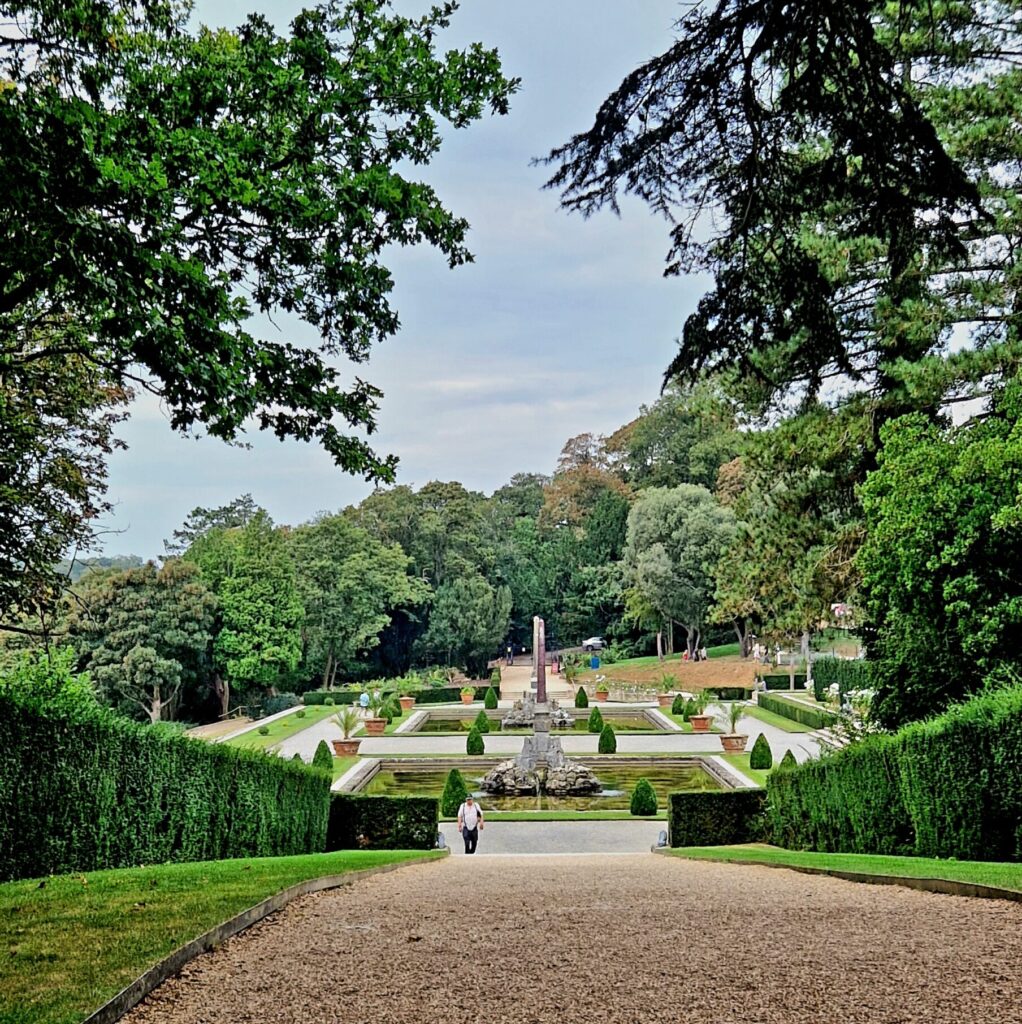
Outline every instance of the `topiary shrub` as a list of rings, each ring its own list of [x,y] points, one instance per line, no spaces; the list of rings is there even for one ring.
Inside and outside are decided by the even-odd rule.
[[[586,692],[583,687],[579,687],[575,696],[574,704],[576,708],[587,708],[589,705],[589,700]]]
[[[475,719],[473,723],[472,727],[482,734],[490,732],[490,722],[486,714],[485,710],[481,709]]]
[[[780,762],[777,770],[788,770],[797,767],[797,761],[791,749],[788,749],[785,753]]]
[[[484,699],[484,708],[491,710],[498,708],[498,696],[492,685],[487,690]]]
[[[616,753],[617,748],[616,735],[611,725],[605,724],[600,734],[598,744],[598,752],[601,754],[611,754]]]
[[[335,702],[334,698],[330,697],[326,697],[323,701],[324,706],[334,706]]]
[[[333,766],[333,760],[330,748],[325,740],[320,740],[315,751],[312,763],[312,767],[330,772],[332,772]]]
[[[495,688],[499,688],[502,679],[500,667],[494,667],[491,672],[490,678],[491,686]]]
[[[594,734],[599,734],[603,731],[604,723],[603,718],[599,708],[594,706],[591,710],[588,722],[588,732]]]
[[[259,734],[264,736],[269,734],[269,727],[265,725],[259,727],[258,732]]]
[[[291,760],[304,765],[304,761],[300,753],[295,753]]]
[[[679,693],[674,697],[671,708],[672,714],[677,715],[684,716],[688,700],[685,696]]]
[[[284,693],[262,699],[262,711],[264,716],[270,716],[299,705],[300,701],[296,695],[292,693]]]
[[[481,733],[474,725],[468,735],[466,745],[466,753],[469,755],[482,755],[485,751],[484,741]]]
[[[456,768],[452,768],[448,774],[440,802],[440,813],[446,817],[455,817],[460,806],[468,794],[468,790],[464,779],[460,771]]]
[[[752,748],[750,756],[750,769],[766,770],[771,768],[773,763],[772,753],[767,739],[765,734],[760,733],[755,742]]]
[[[304,719],[306,716],[306,712],[304,709],[300,709],[295,713],[295,717],[299,719]]]
[[[645,816],[656,815],[658,808],[658,803],[656,794],[651,784],[646,778],[642,777],[638,780],[631,796],[630,813],[637,816]]]

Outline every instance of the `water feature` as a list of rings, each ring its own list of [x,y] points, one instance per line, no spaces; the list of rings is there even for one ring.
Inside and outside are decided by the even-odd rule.
[[[405,733],[400,735],[412,735],[416,733],[468,733],[474,722],[474,717],[439,717],[429,713],[428,716],[413,733]],[[618,732],[642,732],[651,733],[667,731],[653,724],[650,720],[639,714],[623,714],[605,713],[603,717],[604,722],[611,725]],[[491,715],[491,732],[506,735],[523,735],[532,733],[532,727],[522,728],[501,729],[498,716]],[[559,729],[558,732],[573,733],[586,733],[588,729],[588,717],[574,719],[571,728]]]
[[[698,760],[690,759],[681,764],[664,758],[654,762],[602,764],[591,765],[603,787],[600,793],[581,796],[552,796],[545,793],[513,796],[485,793],[478,787],[484,775],[481,770],[462,770],[467,782],[475,793],[484,809],[493,811],[568,810],[580,811],[627,810],[630,805],[631,792],[640,777],[647,777],[656,792],[661,808],[666,808],[668,794],[672,792],[720,790],[724,788],[720,782],[706,771]],[[393,761],[386,764],[361,792],[371,795],[419,795],[440,797],[450,768],[433,769],[416,766],[404,767]]]

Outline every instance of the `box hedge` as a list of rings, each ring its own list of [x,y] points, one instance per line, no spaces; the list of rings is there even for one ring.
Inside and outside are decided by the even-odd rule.
[[[400,688],[400,692],[416,698],[416,704],[459,703],[461,687],[425,687],[421,689]],[[357,703],[362,692],[361,688],[327,691],[307,691],[301,698],[306,705],[322,705],[329,697],[337,705]],[[490,687],[488,683],[474,687],[474,700],[485,700],[486,692]],[[389,691],[396,697],[399,691],[391,686],[383,686],[385,692]]]
[[[759,789],[743,790],[673,793],[669,796],[669,845],[673,847],[726,845],[764,841],[764,821],[763,814],[766,798],[765,791]]]
[[[908,853],[920,856],[999,861],[1022,860],[1022,687],[989,694],[954,708],[934,719],[910,725],[893,735],[872,737],[823,760],[805,763],[789,771],[772,773],[768,784],[770,825],[775,842],[791,847],[833,852]]]
[[[782,690],[803,690],[806,688],[807,678],[804,673],[796,673],[794,676],[794,686],[792,686],[792,677],[787,673],[782,674],[775,674],[765,675],[762,677],[767,691]]]
[[[758,706],[788,719],[816,729],[827,728],[837,720],[837,715],[832,712],[819,708],[812,707],[793,700],[789,700],[765,693],[760,693],[757,700]]]
[[[753,691],[752,687],[723,686],[707,687],[710,693],[715,694],[719,700],[733,701],[734,700],[749,700]]]
[[[843,704],[844,695],[850,691],[874,688],[871,663],[860,659],[853,660],[828,657],[813,662],[813,688],[816,699],[822,702],[829,696],[829,689],[833,684],[837,684],[839,697]]]
[[[431,849],[435,847],[438,833],[439,801],[434,797],[364,796],[342,793],[331,796],[329,807],[329,824],[326,835],[326,850],[367,849]]]
[[[330,779],[326,774],[286,760],[153,730],[100,708],[52,709],[29,708],[4,696],[0,700],[0,880],[146,864],[321,852],[325,843]]]

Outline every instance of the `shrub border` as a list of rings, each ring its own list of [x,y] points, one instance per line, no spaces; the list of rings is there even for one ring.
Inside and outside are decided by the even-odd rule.
[[[81,1024],[113,1024],[141,1002],[145,997],[176,974],[189,962],[204,953],[211,952],[226,939],[237,934],[281,909],[297,897],[350,884],[368,877],[424,862],[427,858],[423,858],[307,880],[288,887],[216,926],[177,949],[144,973],[86,1018]],[[443,852],[443,857],[451,854],[449,849]]]

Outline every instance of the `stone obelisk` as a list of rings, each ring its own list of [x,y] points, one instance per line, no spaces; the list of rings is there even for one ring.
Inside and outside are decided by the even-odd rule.
[[[534,750],[537,767],[546,767],[549,761],[550,745],[550,709],[547,700],[545,662],[545,622],[540,616],[534,616],[533,628],[536,687],[536,702],[534,722]]]

